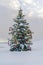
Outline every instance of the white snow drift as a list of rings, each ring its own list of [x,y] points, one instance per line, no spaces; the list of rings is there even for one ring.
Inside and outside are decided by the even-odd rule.
[[[4,43],[0,43],[0,65],[43,65],[43,40],[39,41],[33,42],[32,49],[32,51],[23,51],[19,52],[15,51],[13,52],[9,51],[9,47],[8,44]]]

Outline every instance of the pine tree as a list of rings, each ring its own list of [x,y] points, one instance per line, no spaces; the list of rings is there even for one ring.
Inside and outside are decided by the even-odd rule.
[[[21,7],[16,18],[15,20],[14,18],[14,22],[15,22],[13,26],[9,28],[10,33],[8,33],[12,35],[12,39],[8,41],[10,41],[10,48],[11,46],[10,50],[13,51],[19,51],[23,50],[24,51],[31,50],[30,44],[31,45],[32,44],[31,41],[32,37],[32,33],[29,27],[29,22],[28,24],[24,18],[25,15],[23,15]]]

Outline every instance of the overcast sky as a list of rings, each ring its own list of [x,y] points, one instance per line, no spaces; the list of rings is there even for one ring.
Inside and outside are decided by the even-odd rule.
[[[8,34],[9,30],[8,32],[9,27],[13,24],[13,20],[12,19],[16,17],[17,14],[20,7],[22,8],[23,12],[26,16],[26,19],[29,19],[27,20],[30,24],[30,27],[33,32],[34,32],[33,37],[35,39],[43,39],[43,0],[0,0],[0,39],[4,39],[2,40],[6,39],[4,40],[8,39],[9,34],[8,36]]]

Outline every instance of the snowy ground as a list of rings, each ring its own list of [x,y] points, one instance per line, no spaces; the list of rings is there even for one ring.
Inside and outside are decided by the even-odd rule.
[[[19,52],[15,52],[14,50],[14,52],[10,52],[9,49],[9,48],[8,44],[4,43],[0,43],[0,65],[43,65],[43,41],[41,40],[42,41],[37,41],[33,42],[32,49],[32,51],[30,51],[24,52],[26,51],[22,52],[24,51]]]

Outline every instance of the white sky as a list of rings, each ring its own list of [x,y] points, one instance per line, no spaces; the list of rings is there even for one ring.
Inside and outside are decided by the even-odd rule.
[[[20,7],[23,9],[24,14],[25,14],[27,19],[30,21],[31,21],[30,24],[30,26],[32,30],[34,33],[34,38],[37,39],[42,39],[43,37],[43,0],[0,0],[0,39],[8,39],[8,30],[10,26],[11,26],[13,21],[12,18],[16,18],[15,17]]]

